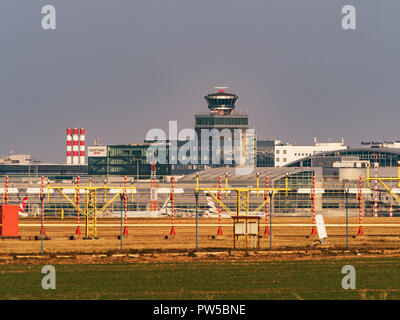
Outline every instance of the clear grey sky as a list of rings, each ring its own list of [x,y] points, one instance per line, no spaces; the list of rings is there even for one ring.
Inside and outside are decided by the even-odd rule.
[[[29,153],[43,161],[65,162],[65,128],[77,126],[87,128],[87,144],[98,138],[104,144],[141,142],[150,128],[168,128],[168,120],[177,120],[179,129],[194,127],[194,112],[207,111],[203,96],[215,86],[226,85],[239,96],[239,106],[250,114],[250,122],[256,129],[259,138],[270,137],[301,144],[312,144],[314,135],[322,139],[344,137],[346,143],[355,147],[362,140],[399,139],[400,99],[400,0],[332,0],[328,1],[314,0],[141,0],[2,0],[0,14],[0,106],[0,154],[7,154],[11,144],[15,153]],[[350,3],[357,8],[357,30],[342,30],[341,25],[341,7]],[[48,4],[56,7],[57,30],[45,31],[41,28],[41,7]]]

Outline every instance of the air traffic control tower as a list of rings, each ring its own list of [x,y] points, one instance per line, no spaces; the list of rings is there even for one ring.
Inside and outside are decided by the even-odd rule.
[[[201,158],[199,163],[209,162],[206,166],[200,166],[200,168],[226,166],[242,166],[245,158],[250,153],[255,155],[255,150],[256,140],[255,133],[248,133],[249,123],[247,114],[241,113],[235,111],[236,103],[238,99],[237,95],[225,92],[226,87],[216,87],[217,92],[208,94],[204,97],[208,105],[209,112],[196,114],[195,117],[195,129],[198,139],[199,153]],[[236,136],[240,131],[240,141],[236,143],[237,148],[240,149],[241,159],[236,159],[233,151],[233,157],[231,158],[232,164],[230,165],[223,162],[224,156],[224,138],[233,139],[235,136],[235,130],[236,128]],[[205,139],[209,141],[209,154],[202,153],[201,146]],[[221,164],[212,164],[212,154],[220,153]],[[214,133],[214,137],[206,137],[204,133],[210,132],[211,129]],[[218,147],[215,142],[217,137],[221,143]],[[232,150],[234,146],[233,142],[231,139]]]

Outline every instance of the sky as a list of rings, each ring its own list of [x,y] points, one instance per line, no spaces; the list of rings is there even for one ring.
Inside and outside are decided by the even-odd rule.
[[[258,138],[272,138],[296,144],[312,144],[315,136],[319,141],[338,140],[343,137],[346,145],[358,146],[361,141],[399,140],[400,98],[400,36],[400,0],[329,0],[240,0],[112,0],[2,0],[0,14],[0,155],[8,154],[11,145],[15,153],[27,153],[44,162],[65,162],[65,129],[71,127],[86,127],[88,145],[98,138],[102,144],[125,144],[144,141],[148,129],[160,128],[168,132],[168,120],[178,120],[178,130],[194,127],[194,113],[208,110],[203,97],[217,86],[226,86],[239,97],[237,109],[248,112],[251,126],[255,128]],[[43,5],[53,5],[56,10],[56,30],[43,30],[41,26]],[[348,4],[356,8],[356,30],[344,30],[341,25],[343,6]]]

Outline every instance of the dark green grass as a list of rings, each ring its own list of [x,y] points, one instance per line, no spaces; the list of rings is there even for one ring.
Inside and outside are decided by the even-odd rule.
[[[90,264],[86,265],[72,264],[54,265],[56,269],[56,290],[42,290],[41,285],[42,276],[41,271],[42,265],[0,265],[0,299],[400,299],[400,258],[383,258],[381,259],[358,259],[307,261],[231,262],[148,263],[130,264]],[[341,286],[343,275],[340,270],[347,264],[353,265],[356,269],[356,290],[344,290]]]

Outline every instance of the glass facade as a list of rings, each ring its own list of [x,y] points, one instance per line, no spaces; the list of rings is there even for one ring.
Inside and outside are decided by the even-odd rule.
[[[196,117],[195,122],[196,126],[220,126],[218,125],[230,127],[231,126],[248,126],[248,118],[246,117],[234,117],[230,116],[216,117],[211,116],[207,117]]]
[[[273,199],[273,212],[280,213],[293,213],[297,208],[304,212],[304,209],[311,209],[311,203],[309,194],[302,194],[297,192],[297,188],[310,188],[312,187],[314,171],[306,171],[294,174],[288,176],[288,188],[294,190],[288,192],[287,197],[285,192],[280,192],[275,195]],[[285,176],[274,182],[274,188],[285,188],[286,182]]]
[[[147,162],[146,153],[150,143],[134,145],[123,145],[107,146],[107,157],[88,157],[88,171],[89,175],[124,175],[135,176],[142,179],[149,179],[151,174],[151,163]],[[157,175],[171,175],[171,168],[169,164],[158,164],[157,162],[156,167]],[[169,156],[169,149],[167,144],[158,147],[164,150],[168,161]],[[155,152],[155,158],[159,155]]]
[[[86,175],[88,171],[88,166],[86,165],[46,164],[35,163],[30,165],[10,164],[0,164],[0,175],[10,175],[33,176],[39,176],[43,175],[48,176],[63,176],[82,175]]]
[[[302,159],[288,165],[288,167],[317,167],[321,166],[328,167],[332,167],[333,162],[338,161],[340,157],[357,157],[361,161],[370,161],[371,163],[375,162],[376,157],[380,167],[396,167],[398,162],[400,159],[400,150],[392,150],[376,148],[369,148],[367,149],[350,149],[331,152],[327,152],[323,154],[316,155],[308,158]]]

